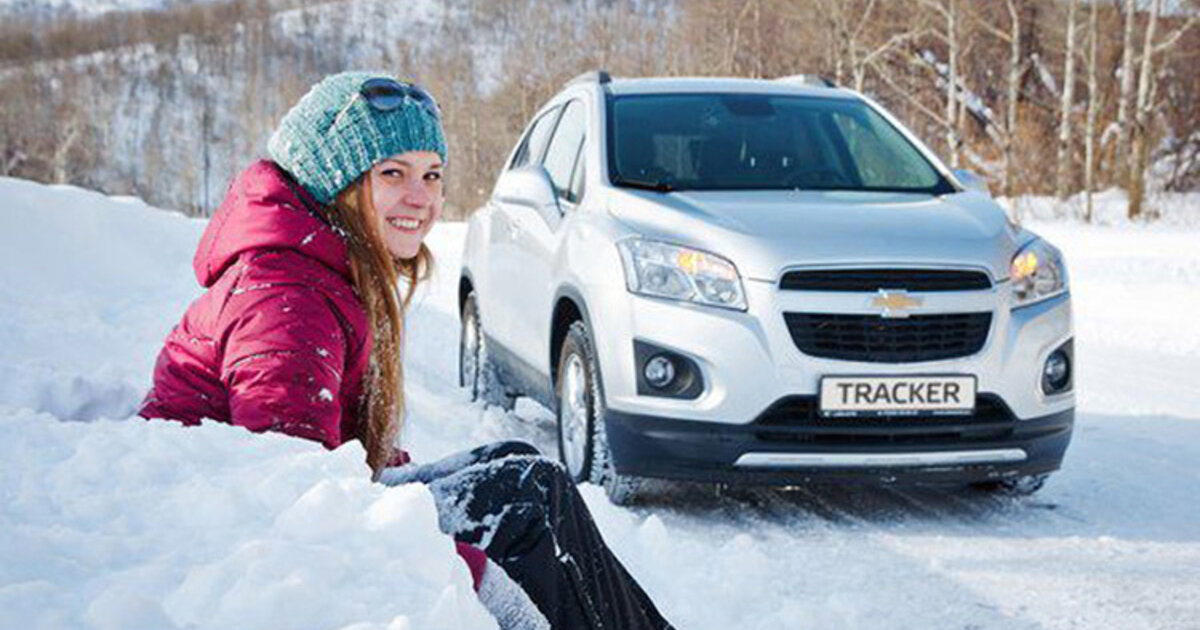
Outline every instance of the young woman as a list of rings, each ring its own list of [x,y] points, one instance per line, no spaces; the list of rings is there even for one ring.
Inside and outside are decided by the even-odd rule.
[[[286,114],[267,145],[271,160],[257,161],[236,178],[202,238],[193,262],[198,279],[208,291],[193,303],[169,335],[155,367],[154,382],[139,415],[197,424],[204,418],[232,423],[256,431],[276,431],[319,442],[331,449],[353,439],[362,442],[373,478],[389,484],[420,482],[428,484],[437,500],[442,528],[455,537],[482,599],[504,628],[670,628],[649,599],[604,544],[577,491],[561,467],[522,442],[489,445],[430,464],[414,465],[397,445],[404,410],[400,353],[405,307],[433,260],[423,240],[442,212],[446,146],[438,107],[427,91],[383,74],[354,72],[333,75],[318,83]]]

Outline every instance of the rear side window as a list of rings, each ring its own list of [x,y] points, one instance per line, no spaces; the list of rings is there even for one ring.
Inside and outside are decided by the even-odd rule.
[[[525,165],[540,158],[549,136],[554,127],[554,124],[562,107],[555,107],[545,113],[532,124],[522,140],[508,168],[514,169]]]
[[[543,163],[554,186],[557,195],[569,201],[577,201],[572,191],[572,177],[585,133],[586,115],[582,101],[572,101],[566,107],[547,150]]]

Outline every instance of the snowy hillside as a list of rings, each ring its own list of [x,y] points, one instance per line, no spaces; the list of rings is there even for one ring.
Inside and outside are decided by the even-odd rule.
[[[182,32],[163,41],[134,41],[65,58],[46,57],[25,65],[0,65],[0,89],[9,98],[4,105],[14,112],[30,106],[15,96],[39,94],[42,88],[57,98],[70,91],[73,108],[86,96],[90,105],[70,114],[61,113],[42,128],[32,121],[4,130],[23,151],[34,155],[67,140],[69,125],[79,123],[84,139],[75,140],[71,178],[43,180],[79,182],[120,193],[167,201],[172,207],[203,215],[216,209],[226,185],[241,166],[242,156],[264,155],[267,138],[282,115],[315,81],[331,72],[354,68],[404,70],[407,77],[426,82],[422,76],[411,76],[410,55],[425,55],[437,40],[416,38],[411,33],[438,33],[451,9],[431,0],[405,0],[403,12],[385,0],[357,0],[345,2],[306,2],[299,8],[276,7],[267,19],[250,19],[206,32]],[[106,2],[97,4],[98,13],[111,8]],[[138,8],[119,0],[123,10]],[[93,147],[93,155],[82,150],[84,144]],[[480,83],[489,81],[481,72]]]
[[[198,290],[189,265],[204,223],[91,192],[0,178],[0,434],[0,629],[266,628],[441,629],[495,627],[474,599],[468,573],[438,529],[430,495],[419,485],[387,489],[368,484],[356,443],[329,454],[316,445],[216,424],[195,428],[132,419],[163,337]],[[582,489],[608,542],[669,618],[682,630],[810,628],[1196,628],[1200,613],[1200,379],[1200,230],[1187,227],[1087,227],[1063,222],[1031,226],[1065,250],[1075,297],[1080,392],[1076,434],[1063,469],[1033,498],[1013,500],[959,491],[809,488],[788,491],[673,489],[646,507],[613,508],[595,486]],[[440,269],[410,315],[405,357],[410,413],[406,442],[420,461],[500,438],[522,437],[550,449],[553,423],[547,411],[523,399],[514,414],[472,405],[455,385],[458,325],[453,298],[464,225],[438,225],[431,238]]]
[[[190,0],[0,0],[0,14],[21,15],[36,15],[73,13],[88,16],[93,16],[114,11],[130,11],[164,9],[182,4]]]

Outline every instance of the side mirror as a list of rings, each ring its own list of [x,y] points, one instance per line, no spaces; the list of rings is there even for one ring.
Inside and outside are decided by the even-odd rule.
[[[504,203],[511,203],[530,207],[540,212],[550,207],[558,211],[558,199],[547,171],[540,165],[527,165],[503,173],[498,179],[495,190],[497,200]]]
[[[990,191],[986,180],[972,171],[964,169],[956,169],[952,173],[960,183],[969,190],[977,191],[990,196]]]

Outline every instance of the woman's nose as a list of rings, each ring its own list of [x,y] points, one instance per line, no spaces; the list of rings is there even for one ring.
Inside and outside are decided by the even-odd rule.
[[[420,179],[415,179],[405,184],[402,198],[405,204],[415,208],[422,208],[428,205],[431,199],[431,196],[425,185],[424,181]]]

